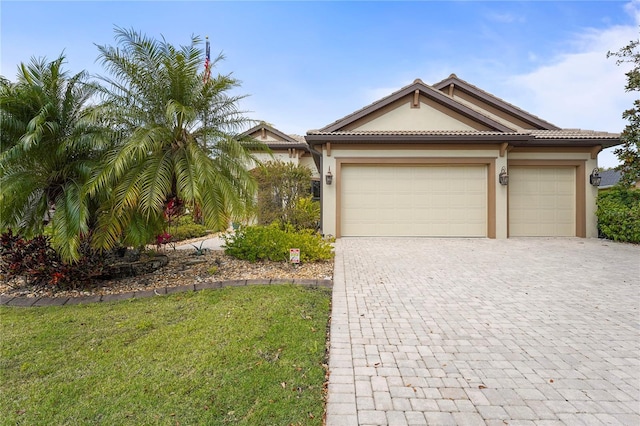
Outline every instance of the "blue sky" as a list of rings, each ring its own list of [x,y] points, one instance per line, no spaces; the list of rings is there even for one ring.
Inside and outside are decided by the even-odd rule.
[[[338,2],[268,2],[74,1],[70,2],[0,1],[0,74],[14,80],[18,63],[28,61],[32,56],[54,58],[64,51],[71,71],[87,70],[94,74],[105,74],[98,62],[96,44],[114,45],[114,26],[135,29],[155,38],[163,36],[173,44],[187,44],[192,34],[211,38],[212,54],[222,51],[226,57],[217,72],[232,73],[243,83],[237,93],[250,95],[240,104],[251,118],[267,121],[285,133],[301,133],[322,127],[420,78],[429,85],[453,74],[561,127],[620,132],[626,123],[620,118],[623,110],[630,107],[635,95],[624,92],[624,69],[605,57],[608,50],[616,50],[639,37],[640,0],[614,1],[545,1],[523,2],[494,1]],[[618,162],[609,150],[599,156],[600,166],[611,167]]]

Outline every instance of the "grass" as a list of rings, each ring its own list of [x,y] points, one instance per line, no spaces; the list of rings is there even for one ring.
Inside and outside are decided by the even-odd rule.
[[[230,288],[113,303],[41,308],[0,308],[0,424],[95,425],[318,425],[322,424],[325,342],[329,311],[330,290],[285,285]]]

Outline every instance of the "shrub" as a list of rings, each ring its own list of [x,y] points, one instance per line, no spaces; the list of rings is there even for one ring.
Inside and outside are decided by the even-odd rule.
[[[311,196],[299,198],[296,203],[294,208],[290,211],[288,219],[290,224],[296,229],[300,230],[303,229],[317,230],[319,228],[320,210],[320,204],[318,201],[314,201]]]
[[[300,248],[301,262],[308,262],[331,259],[333,255],[331,244],[324,240],[318,233],[308,230],[294,231],[290,225],[282,229],[277,222],[267,226],[257,226],[241,227],[233,235],[224,235],[225,245],[225,253],[234,257],[251,261],[261,260],[284,261],[289,261],[289,249],[294,248]]]
[[[280,161],[267,162],[256,168],[252,172],[258,184],[258,191],[257,214],[258,224],[265,225],[278,221],[283,224],[292,224],[298,229],[306,228],[315,230],[320,217],[319,206],[316,210],[310,196],[306,202],[302,201],[310,195],[312,172],[308,167]]]
[[[160,246],[166,244],[204,236],[208,234],[209,230],[203,225],[195,222],[191,214],[183,214],[185,215],[178,216],[169,221],[169,226],[165,232],[156,236],[156,245]]]
[[[597,206],[598,227],[602,236],[615,241],[640,243],[640,190],[636,189],[626,189],[617,187],[598,195]]]
[[[192,223],[190,224],[179,225],[173,229],[169,231],[170,235],[171,233],[172,241],[180,241],[188,239],[201,237],[206,235],[209,233],[206,227],[202,225]]]
[[[0,235],[0,271],[8,282],[22,276],[28,286],[43,287],[53,287],[59,289],[65,289],[76,288],[90,283],[93,278],[101,274],[104,266],[102,261],[98,254],[91,250],[87,241],[83,242],[79,250],[82,256],[78,262],[69,264],[62,261],[59,255],[52,247],[48,236],[41,235],[27,241],[22,237],[14,234],[10,230]]]

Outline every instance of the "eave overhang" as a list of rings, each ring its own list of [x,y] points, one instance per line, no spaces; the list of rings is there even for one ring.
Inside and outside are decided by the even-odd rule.
[[[593,136],[555,137],[526,133],[472,132],[464,134],[456,133],[440,133],[436,132],[428,133],[409,132],[379,133],[327,132],[311,131],[304,137],[311,148],[330,142],[332,145],[341,144],[468,144],[505,143],[515,147],[590,147],[599,146],[606,148],[620,144],[618,135],[612,134]]]
[[[309,149],[308,145],[299,143],[290,143],[276,142],[270,141],[272,142],[261,142],[266,145],[272,150],[276,150],[297,149],[302,150],[309,153]]]

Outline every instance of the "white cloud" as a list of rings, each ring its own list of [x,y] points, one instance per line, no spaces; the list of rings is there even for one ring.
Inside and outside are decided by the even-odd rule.
[[[615,59],[606,57],[607,51],[616,51],[638,37],[638,26],[640,22],[640,0],[636,0],[626,5],[627,12],[634,18],[635,24],[626,26],[618,25],[602,30],[588,29],[582,34],[577,34],[571,44],[572,51],[555,56],[544,65],[530,72],[506,79],[507,90],[515,95],[510,99],[517,105],[563,128],[578,128],[616,132],[622,131],[626,123],[621,117],[622,111],[630,107],[633,100],[637,97],[637,93],[625,93],[624,88],[626,81],[625,73],[629,65],[616,65]],[[609,167],[616,165],[618,160],[611,154],[604,153],[600,159],[600,164]]]

